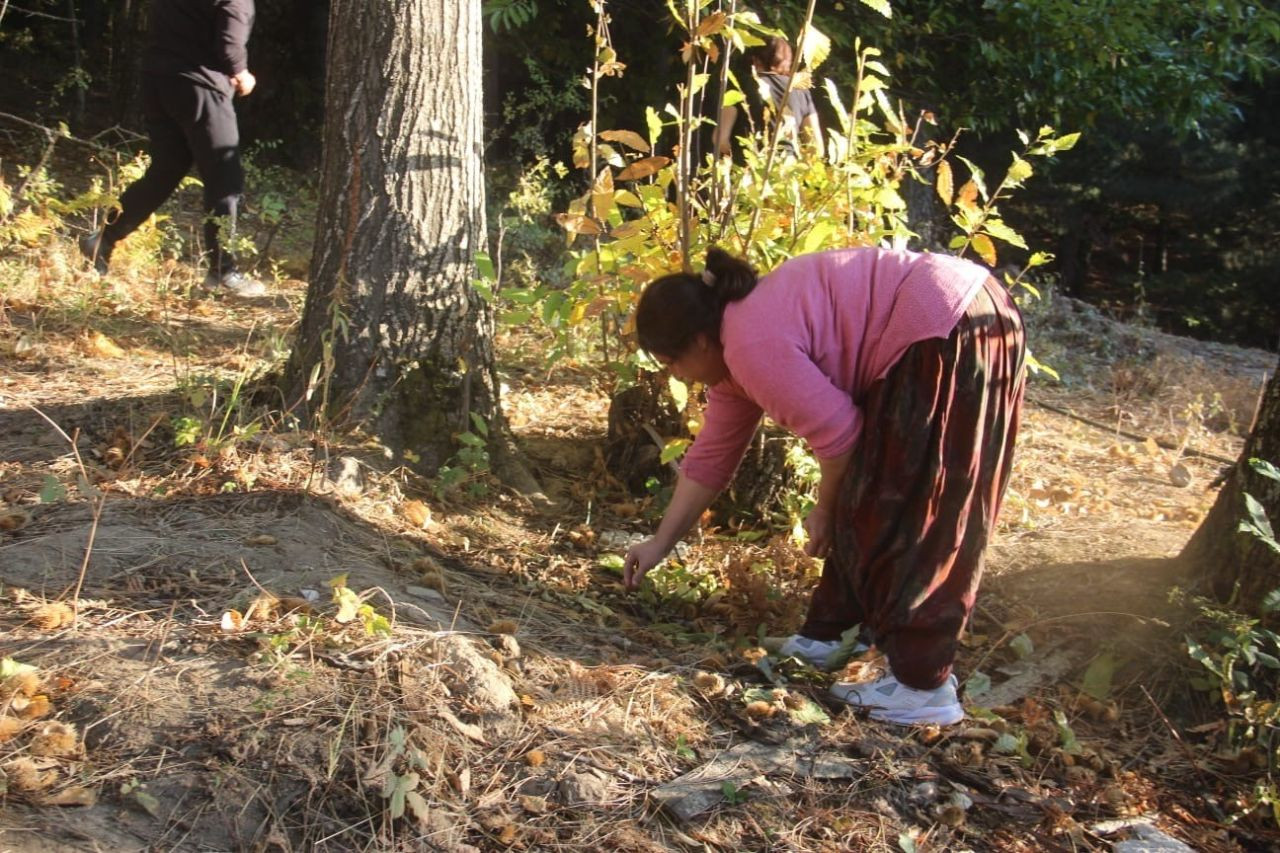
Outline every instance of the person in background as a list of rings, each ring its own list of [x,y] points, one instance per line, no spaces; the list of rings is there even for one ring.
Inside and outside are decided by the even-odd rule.
[[[681,273],[662,277],[645,288],[634,316],[640,345],[679,378],[707,386],[704,425],[683,460],[676,488],[654,536],[632,547],[625,557],[624,580],[631,589],[662,560],[730,481],[764,414],[807,440],[822,468],[817,503],[805,520],[807,554],[826,558],[803,625],[780,651],[823,668],[841,645],[842,633],[859,626],[861,638],[885,654],[889,671],[876,682],[834,684],[833,694],[877,719],[902,724],[952,724],[964,718],[952,669],[960,635],[974,606],[984,556],[1008,480],[1024,389],[1025,340],[1020,314],[1008,291],[984,268],[956,257],[864,247],[793,257],[761,280],[747,263],[713,247],[701,276]]]
[[[150,165],[144,175],[123,192],[118,210],[112,211],[104,228],[79,240],[80,249],[101,275],[106,273],[114,246],[141,225],[176,189],[194,163],[204,187],[203,255],[207,264],[205,288],[247,298],[265,293],[264,285],[241,272],[224,241],[234,236],[236,218],[244,188],[237,120],[232,97],[247,96],[255,89],[256,79],[248,68],[247,46],[255,15],[254,0],[154,0],[150,9],[150,34],[142,65],[142,102],[149,138]]]
[[[809,89],[794,88],[788,95],[793,52],[788,40],[780,37],[770,37],[764,45],[753,48],[749,52],[753,75],[758,84],[759,93],[750,93],[748,101],[751,105],[750,123],[755,131],[764,133],[767,140],[773,122],[779,118],[783,123],[779,138],[780,147],[797,157],[801,151],[812,151],[821,157],[823,150],[822,127]],[[738,106],[722,107],[715,130],[713,144],[719,156],[731,156],[733,133],[741,111]],[[785,106],[782,101],[787,94]]]

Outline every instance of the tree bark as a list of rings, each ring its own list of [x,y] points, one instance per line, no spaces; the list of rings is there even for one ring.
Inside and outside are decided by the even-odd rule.
[[[1280,466],[1280,370],[1276,371],[1265,388],[1255,423],[1240,459],[1230,471],[1212,508],[1184,550],[1182,556],[1193,567],[1201,586],[1219,601],[1231,601],[1244,610],[1253,611],[1268,592],[1280,586],[1280,558],[1256,537],[1238,530],[1239,522],[1247,517],[1243,495],[1247,492],[1261,503],[1273,525],[1280,523],[1280,484],[1257,473],[1249,464],[1250,459],[1260,459]]]
[[[296,346],[284,379],[287,397],[312,418],[359,423],[372,430],[397,457],[422,473],[432,473],[454,452],[456,432],[472,429],[473,412],[492,425],[498,418],[497,384],[493,368],[491,312],[472,286],[473,256],[484,240],[480,3],[445,0],[402,0],[394,3],[333,0],[330,11],[320,205],[307,298]]]

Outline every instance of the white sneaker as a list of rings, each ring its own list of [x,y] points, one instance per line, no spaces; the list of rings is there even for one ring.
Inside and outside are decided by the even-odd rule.
[[[857,683],[838,682],[832,686],[831,693],[851,706],[869,709],[871,719],[905,725],[918,725],[925,724],[948,725],[956,723],[964,718],[964,711],[957,695],[957,680],[953,674],[943,685],[931,690],[919,690],[903,685],[890,673],[873,682]]]
[[[817,669],[827,669],[834,654],[841,649],[842,640],[822,641],[797,634],[793,634],[785,639],[778,647],[777,654],[781,657],[794,657],[802,660]],[[866,651],[868,647],[859,642],[851,653],[855,655]]]
[[[218,292],[237,297],[248,298],[260,297],[267,293],[265,284],[238,271],[230,271],[220,276],[211,272],[207,274],[204,283],[205,289],[214,292]]]

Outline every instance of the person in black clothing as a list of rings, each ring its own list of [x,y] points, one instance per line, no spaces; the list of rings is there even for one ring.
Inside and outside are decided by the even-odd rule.
[[[204,253],[208,266],[205,287],[239,296],[263,295],[265,287],[237,270],[235,259],[223,244],[223,238],[234,234],[235,221],[244,187],[237,122],[232,98],[251,94],[257,82],[247,66],[247,44],[255,16],[254,0],[153,0],[149,43],[142,65],[142,102],[149,136],[151,162],[145,174],[122,193],[119,209],[110,213],[104,229],[80,239],[80,248],[100,274],[106,272],[114,245],[136,229],[174,192],[194,162],[204,187]]]
[[[820,157],[824,148],[821,126],[811,93],[806,89],[792,88],[784,108],[782,101],[787,89],[793,56],[792,48],[786,38],[770,37],[765,44],[749,51],[753,75],[759,86],[759,93],[747,93],[751,108],[751,130],[767,134],[780,113],[783,126],[779,136],[779,146],[797,157],[802,150],[812,150]],[[719,156],[731,156],[733,133],[740,111],[736,105],[722,108],[716,127],[713,144]]]

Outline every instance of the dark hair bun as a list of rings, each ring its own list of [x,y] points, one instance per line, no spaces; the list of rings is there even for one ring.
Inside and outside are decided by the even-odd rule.
[[[718,247],[710,247],[707,252],[706,261],[706,269],[714,279],[709,283],[722,305],[739,300],[747,296],[756,286],[758,280],[756,270],[745,260],[734,256]]]

